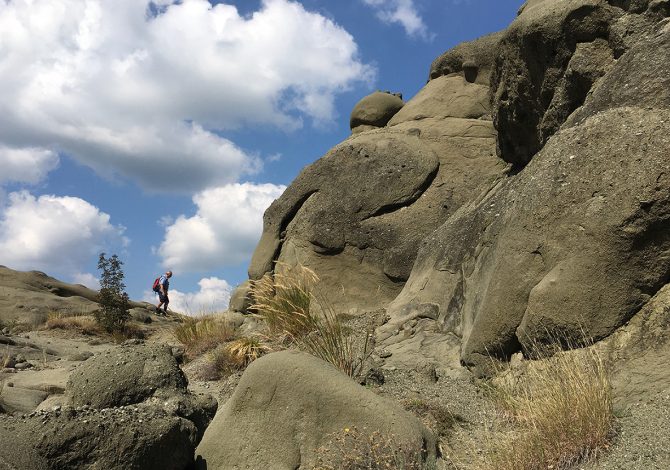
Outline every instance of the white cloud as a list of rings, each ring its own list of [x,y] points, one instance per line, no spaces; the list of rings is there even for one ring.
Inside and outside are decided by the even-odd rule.
[[[59,162],[58,156],[53,151],[42,148],[13,148],[0,144],[0,168],[2,169],[0,173],[0,185],[10,182],[15,182],[31,184],[36,184],[43,180],[49,172],[55,168]]]
[[[200,279],[199,283],[200,291],[189,293],[185,293],[175,289],[169,289],[169,309],[175,311],[191,315],[205,314],[219,312],[227,309],[232,291],[232,288],[227,281],[214,277]],[[144,291],[144,300],[151,303],[157,303],[156,294],[150,291]]]
[[[58,197],[51,195],[44,195],[37,198],[26,191],[10,193],[7,198],[7,204],[0,220],[0,263],[19,270],[36,269],[51,273],[72,277],[80,273],[80,267],[88,262],[109,244],[122,244],[126,242],[123,236],[124,228],[110,224],[110,216],[84,200],[74,197]]]
[[[97,290],[100,288],[99,279],[94,275],[90,273],[75,273],[72,277],[72,283],[80,284],[92,289]]]
[[[271,184],[259,184],[244,183],[228,185],[204,191],[194,196],[193,201],[197,208],[196,214],[192,217],[180,216],[166,230],[165,237],[159,249],[165,267],[175,270],[200,272],[222,267],[234,265],[249,259],[262,233],[262,217],[265,210],[284,191],[285,187]]]
[[[193,191],[236,181],[242,176],[259,170],[259,158],[216,133],[252,124],[297,129],[305,118],[320,122],[334,117],[334,96],[358,83],[373,80],[374,70],[359,61],[356,42],[345,30],[319,14],[309,12],[299,3],[286,0],[264,0],[258,12],[242,17],[234,6],[223,4],[212,6],[207,0],[159,1],[161,14],[147,15],[149,0],[15,0],[1,3],[0,14],[0,145],[10,148],[66,153],[103,174],[116,174],[131,178],[148,188]],[[41,174],[30,174],[21,178],[41,178]]]
[[[362,0],[368,5],[376,9],[377,17],[384,22],[389,24],[396,23],[400,24],[405,30],[406,34],[413,37],[420,37],[427,40],[432,40],[433,34],[429,33],[427,28],[415,5],[413,0]]]

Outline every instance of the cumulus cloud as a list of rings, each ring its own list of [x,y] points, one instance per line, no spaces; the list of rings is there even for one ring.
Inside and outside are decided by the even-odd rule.
[[[206,0],[159,1],[137,0],[15,0],[2,3],[0,10],[0,83],[0,146],[25,150],[25,159],[43,158],[52,164],[55,152],[65,153],[103,174],[130,177],[147,188],[192,191],[234,181],[259,169],[259,157],[221,136],[222,132],[251,124],[296,129],[306,120],[323,121],[334,117],[334,96],[356,84],[373,79],[374,70],[359,60],[356,42],[344,29],[317,13],[308,12],[300,3],[284,0],[263,0],[258,12],[242,17],[234,6],[222,3],[213,6]],[[21,178],[33,181],[43,176],[38,173],[25,173],[25,168],[13,170]]]
[[[48,149],[31,147],[25,148],[14,148],[0,144],[0,167],[2,170],[0,173],[0,185],[10,182],[14,182],[32,184],[36,184],[43,180],[47,175],[51,171],[58,165],[59,161],[57,154]]]
[[[265,210],[285,189],[283,185],[242,183],[228,185],[203,191],[192,198],[197,208],[197,213],[193,217],[179,216],[171,225],[167,226],[164,239],[159,249],[159,253],[165,266],[171,269],[182,271],[206,271],[224,266],[232,266],[249,259],[262,233],[262,217]]]
[[[88,262],[109,244],[121,245],[126,242],[123,236],[124,228],[110,224],[110,216],[84,200],[74,197],[59,197],[51,195],[44,195],[37,198],[26,191],[10,193],[7,198],[7,204],[0,218],[0,262],[15,269],[24,270],[35,269],[67,276],[72,278],[80,273],[80,267]]]
[[[169,289],[169,309],[182,313],[192,315],[212,313],[226,310],[228,306],[232,290],[232,288],[227,281],[216,277],[203,278],[199,282],[199,291],[185,293],[178,290]],[[150,291],[145,291],[144,296],[144,300],[148,302],[156,303],[156,295]]]
[[[377,17],[384,22],[389,24],[396,23],[400,24],[408,35],[414,37],[420,37],[427,40],[431,39],[433,35],[429,33],[427,28],[415,5],[413,0],[362,0],[368,5],[375,8]]]

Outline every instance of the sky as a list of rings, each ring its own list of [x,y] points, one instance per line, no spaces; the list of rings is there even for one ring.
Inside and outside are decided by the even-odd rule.
[[[117,254],[124,263],[126,289],[132,299],[152,301],[151,284],[160,273],[171,270],[170,308],[190,315],[226,309],[232,289],[246,279],[249,260],[262,231],[262,213],[303,168],[350,135],[349,115],[357,101],[375,90],[401,92],[407,101],[425,85],[432,60],[455,45],[504,28],[513,20],[522,0],[62,0],[0,0],[0,264],[18,270],[39,270],[64,281],[98,288],[98,253]]]

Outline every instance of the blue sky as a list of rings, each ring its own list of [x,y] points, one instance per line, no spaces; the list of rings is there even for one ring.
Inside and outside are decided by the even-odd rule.
[[[63,280],[96,286],[97,252],[117,253],[125,263],[127,291],[133,299],[143,299],[154,277],[168,268],[173,270],[171,306],[194,314],[226,307],[230,289],[245,279],[248,262],[260,234],[262,211],[303,168],[349,135],[348,114],[359,99],[377,89],[401,92],[407,101],[425,84],[432,59],[457,44],[506,27],[514,18],[522,0],[245,0],[239,1],[171,0],[0,0],[0,190],[0,264],[19,270],[37,269]]]

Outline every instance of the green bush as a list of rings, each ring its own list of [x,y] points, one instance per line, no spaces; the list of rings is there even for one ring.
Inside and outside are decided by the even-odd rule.
[[[99,254],[98,269],[101,270],[100,287],[100,291],[98,301],[100,305],[100,309],[94,313],[96,321],[108,332],[118,332],[123,331],[126,323],[130,318],[129,307],[129,296],[125,293],[124,274],[122,268],[123,263],[119,259],[117,255],[113,255],[109,258],[105,258],[105,253]]]

